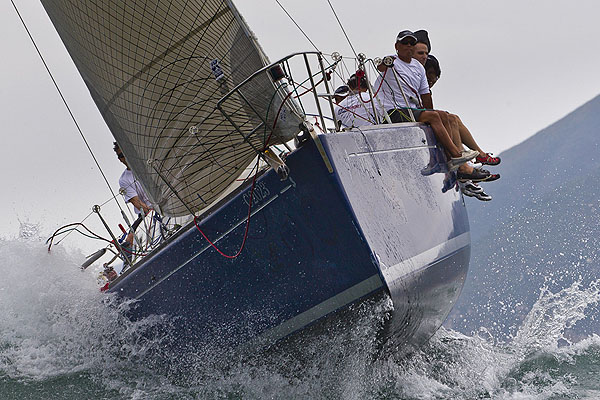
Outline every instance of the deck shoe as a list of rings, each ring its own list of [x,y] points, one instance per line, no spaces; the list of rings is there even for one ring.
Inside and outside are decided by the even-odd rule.
[[[475,197],[479,200],[484,201],[490,201],[492,200],[492,196],[484,192],[480,192],[482,193],[477,193]]]
[[[489,174],[488,178],[478,182],[484,182],[482,181],[489,182],[494,181],[500,178],[500,174],[493,174],[488,170],[482,168],[478,168],[476,169],[484,173]]]
[[[464,182],[468,181],[477,182],[485,181],[490,175],[489,171],[478,169],[473,169],[471,173],[467,173],[459,171],[457,171],[457,178],[459,182]]]
[[[442,193],[445,193],[455,187],[456,187],[457,183],[456,175],[452,173],[446,173],[445,177],[443,182]]]
[[[455,157],[450,159],[447,163],[448,169],[449,171],[453,171],[457,170],[459,166],[474,158],[479,154],[477,151],[473,150],[463,150],[460,157]]]
[[[424,176],[428,176],[433,174],[436,173],[441,172],[441,165],[438,163],[434,163],[436,164],[430,164],[425,167],[421,170],[421,174]]]
[[[482,188],[473,183],[469,181],[465,184],[461,185],[461,191],[465,196],[477,198],[478,200],[485,201],[491,201],[492,197],[484,192]],[[472,188],[477,188],[477,190],[472,190]]]
[[[479,182],[481,182],[486,181],[484,182],[489,182],[494,181],[500,178],[500,174],[492,174],[490,173],[487,178],[484,179]],[[488,172],[489,174],[489,171],[485,171]]]
[[[500,164],[501,160],[499,157],[492,157],[492,153],[485,153],[478,155],[476,158],[476,162],[479,163],[486,165],[490,165],[492,166]]]
[[[475,193],[468,191],[463,191],[463,194],[469,197],[473,197],[476,198],[481,201],[491,201],[492,199],[492,197],[484,192],[476,193]]]
[[[483,188],[476,184],[471,181],[466,181],[462,186],[462,188],[474,193],[480,193],[484,191]]]

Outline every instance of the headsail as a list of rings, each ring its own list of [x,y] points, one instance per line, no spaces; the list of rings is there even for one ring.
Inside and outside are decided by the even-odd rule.
[[[240,174],[250,163],[269,137],[269,144],[282,143],[292,138],[303,119],[302,113],[290,102],[284,102],[287,93],[265,74],[258,77],[228,98],[221,113],[215,106],[221,97],[269,62],[243,20],[230,0],[40,0],[46,10],[90,91],[105,120],[126,156],[129,165],[157,207],[166,215],[176,216],[198,211],[213,202]]]

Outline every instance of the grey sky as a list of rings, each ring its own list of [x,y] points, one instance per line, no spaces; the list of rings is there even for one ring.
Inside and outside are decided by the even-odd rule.
[[[395,35],[402,29],[428,29],[432,43],[432,53],[440,60],[443,74],[434,91],[435,106],[460,114],[484,150],[498,153],[518,143],[555,121],[598,94],[600,85],[598,44],[600,26],[597,21],[600,5],[596,0],[506,0],[494,2],[477,0],[409,2],[374,0],[367,3],[354,0],[331,0],[356,50],[373,57],[392,53]],[[0,3],[0,29],[3,59],[0,65],[0,121],[3,142],[0,166],[4,176],[0,204],[2,219],[0,235],[16,235],[20,220],[42,224],[42,233],[46,234],[63,224],[79,221],[89,213],[91,206],[109,199],[110,194],[31,44],[10,2]],[[41,6],[37,1],[15,0],[68,101],[84,133],[115,190],[122,167],[112,153],[112,138]],[[272,60],[295,51],[312,50],[311,46],[273,0],[246,0],[235,2]],[[320,49],[326,53],[337,51],[349,57],[352,53],[325,0],[280,0]],[[117,211],[108,207],[105,212],[113,215]]]

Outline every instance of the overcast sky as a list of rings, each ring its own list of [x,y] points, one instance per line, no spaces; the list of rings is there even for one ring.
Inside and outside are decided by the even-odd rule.
[[[422,2],[331,0],[356,50],[374,58],[392,53],[396,34],[402,29],[429,30],[433,53],[441,61],[442,76],[434,91],[435,106],[459,114],[483,149],[497,154],[519,143],[599,94],[600,82],[598,50],[600,3],[596,0],[505,0],[496,2],[476,0],[431,0]],[[4,0],[0,5],[0,35],[2,39],[2,60],[0,64],[0,124],[3,142],[0,168],[3,172],[0,236],[14,236],[18,231],[19,221],[41,224],[42,234],[47,234],[63,224],[80,221],[89,213],[92,205],[102,203],[110,197],[110,193],[51,82],[10,2]],[[14,0],[38,44],[110,182],[115,190],[122,167],[112,153],[112,138],[41,5],[35,0]],[[314,49],[273,0],[244,0],[235,2],[272,60],[293,52]],[[280,0],[321,51],[328,53],[336,51],[348,56],[352,54],[326,0]],[[107,208],[104,212],[115,214],[114,210]]]

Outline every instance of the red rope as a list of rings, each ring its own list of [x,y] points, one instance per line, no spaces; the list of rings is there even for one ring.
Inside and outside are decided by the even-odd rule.
[[[256,179],[258,175],[258,170],[253,179],[251,190],[251,196],[250,194],[248,213],[244,235],[242,243],[239,249],[236,254],[232,256],[226,254],[219,249],[206,235],[200,228],[197,222],[197,216],[194,217],[194,223],[196,227],[201,234],[210,245],[222,256],[229,259],[234,259],[238,257],[244,249],[248,234],[252,207],[253,195],[255,187]],[[258,161],[257,164],[258,167]]]
[[[384,81],[384,79],[387,73],[388,69],[386,69],[383,74],[380,84],[377,90],[374,95],[376,96],[379,92],[381,88]]]
[[[235,259],[240,255],[244,248],[247,240],[251,216],[253,200],[253,196],[256,182],[258,176],[258,167],[260,159],[259,158],[255,167],[257,170],[254,176],[251,188],[248,211],[244,235],[241,246],[235,255],[228,255],[221,251],[206,235],[200,228],[197,222],[197,216],[194,217],[194,223],[197,229],[209,244],[222,256],[229,259]],[[282,101],[275,118],[271,133],[269,135],[261,152],[264,152],[267,148],[278,120],[282,108],[285,103],[292,94],[291,91]]]
[[[384,81],[388,69],[385,70],[382,76],[379,86],[376,91],[373,95],[373,97],[376,97],[380,90]],[[366,104],[371,102],[371,99],[364,101],[362,98],[362,96],[360,96],[362,102]],[[360,85],[360,80],[359,83]]]

